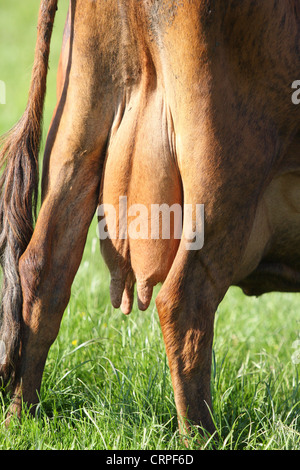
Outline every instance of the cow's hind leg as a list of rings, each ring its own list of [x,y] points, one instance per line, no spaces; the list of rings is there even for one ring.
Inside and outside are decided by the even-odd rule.
[[[101,28],[111,30],[109,20],[114,21],[113,16],[102,10],[112,8],[104,4],[97,5],[96,11],[83,1],[72,2],[65,31],[65,37],[58,76],[58,94],[59,98],[47,139],[43,167],[42,194],[42,203],[33,235],[19,262],[19,269],[23,301],[20,349],[12,391],[14,398],[12,408],[19,413],[21,408],[21,399],[31,405],[37,402],[43,371],[49,348],[57,336],[62,316],[69,299],[71,286],[81,260],[89,226],[98,204],[101,177],[107,141],[113,119],[116,102],[105,58],[110,62],[110,55],[101,52],[107,50],[110,37],[104,35],[100,48],[98,39]]]
[[[215,311],[219,302],[218,294],[213,283],[206,275],[209,268],[199,260],[195,252],[179,252],[170,273],[156,300],[157,306],[169,363],[180,427],[183,434],[190,431],[190,425],[199,425],[212,434],[214,430],[212,416],[212,406],[210,385],[212,349]]]
[[[219,157],[225,164],[219,165],[217,159],[217,151],[213,148],[211,152],[207,150],[207,157],[199,148],[199,158],[189,159],[185,166],[185,159],[181,165],[184,199],[184,214],[183,236],[173,264],[156,301],[169,362],[178,414],[183,427],[189,428],[191,423],[202,427],[210,432],[214,431],[210,385],[212,349],[215,311],[231,284],[239,268],[248,242],[254,219],[261,186],[260,176],[264,172],[256,170],[252,173],[243,174],[244,168],[237,165],[228,167],[225,158]],[[197,223],[197,204],[204,204],[204,225]],[[200,239],[204,227],[204,245],[197,248],[197,237],[190,243],[193,233]],[[257,160],[256,165],[264,168],[266,162]],[[225,156],[227,151],[225,144],[222,148]],[[188,216],[191,207],[192,218]],[[245,154],[242,148],[240,154]],[[238,185],[233,182],[238,180]]]
[[[202,251],[192,251],[185,248],[186,240],[182,240],[179,250],[166,280],[157,297],[156,302],[168,358],[172,380],[179,423],[183,435],[189,434],[194,425],[200,426],[200,432],[207,431],[213,435],[215,431],[211,392],[211,371],[215,313],[231,282],[231,258],[235,258],[238,251],[239,240],[232,234],[235,245],[226,253],[222,239],[208,240]],[[242,226],[241,233],[245,233]]]
[[[65,153],[63,159],[59,153],[54,152],[50,159],[50,170],[47,187],[47,193],[43,202],[32,238],[19,263],[19,267],[23,298],[23,307],[20,358],[16,371],[16,381],[13,388],[14,399],[10,412],[21,412],[21,401],[31,404],[37,403],[45,363],[50,346],[57,337],[63,313],[67,305],[70,295],[71,285],[81,260],[90,223],[95,212],[99,195],[100,173],[100,162],[99,149],[89,153]]]

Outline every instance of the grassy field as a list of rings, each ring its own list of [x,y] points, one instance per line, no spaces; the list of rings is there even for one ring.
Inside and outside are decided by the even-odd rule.
[[[58,338],[51,349],[46,366],[39,408],[39,418],[35,419],[24,413],[21,425],[15,421],[8,430],[2,425],[9,402],[0,395],[0,449],[114,449],[130,450],[185,449],[178,433],[176,414],[169,371],[154,301],[147,312],[140,313],[135,306],[131,315],[127,317],[111,307],[109,300],[109,275],[100,257],[95,220],[91,226],[83,260],[73,286],[71,299],[65,313]],[[245,297],[237,288],[231,288],[217,311],[213,356],[212,387],[215,419],[219,441],[217,448],[229,450],[250,450],[299,449],[300,419],[299,366],[293,358],[296,352],[295,341],[300,339],[299,294],[269,294],[258,299]],[[0,0],[0,79],[6,83],[6,105],[0,105],[0,133],[7,131],[21,115],[25,107],[33,57],[38,7],[38,0]],[[45,117],[45,130],[48,126],[55,101],[55,75],[68,0],[61,0],[54,30]],[[191,449],[199,448],[195,440],[190,440]],[[203,448],[209,449],[212,444],[208,442]]]

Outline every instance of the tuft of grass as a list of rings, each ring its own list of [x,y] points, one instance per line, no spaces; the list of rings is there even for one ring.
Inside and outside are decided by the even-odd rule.
[[[83,259],[73,286],[73,293],[63,319],[59,335],[50,351],[45,370],[37,418],[32,418],[25,409],[21,426],[17,421],[7,430],[0,425],[0,449],[73,449],[124,450],[184,450],[186,445],[179,434],[171,380],[157,313],[153,300],[147,312],[139,312],[136,305],[129,317],[111,307],[109,301],[109,279],[108,272],[101,259],[96,257],[96,220],[91,227]],[[299,419],[300,403],[298,365],[292,363],[293,344],[299,335],[297,302],[299,295],[269,294],[259,299],[247,298],[236,288],[231,288],[220,306],[216,315],[212,373],[212,389],[217,442],[211,438],[202,443],[197,429],[187,440],[191,449],[250,450],[288,450],[299,449],[300,427]],[[0,422],[4,421],[8,400],[2,398]]]

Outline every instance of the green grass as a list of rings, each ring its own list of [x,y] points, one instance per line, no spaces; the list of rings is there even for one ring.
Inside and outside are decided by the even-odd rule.
[[[109,275],[100,257],[95,220],[91,226],[83,260],[73,285],[71,300],[66,310],[59,335],[50,351],[44,374],[38,420],[24,412],[21,425],[16,421],[6,430],[3,423],[8,404],[7,399],[0,398],[0,449],[186,449],[178,433],[172,386],[156,309],[153,300],[147,312],[139,312],[135,306],[131,315],[126,317],[109,305]],[[294,342],[299,338],[300,330],[298,304],[299,294],[268,294],[259,299],[247,298],[236,288],[231,288],[219,308],[216,317],[212,379],[214,414],[219,440],[216,448],[230,450],[250,450],[299,449],[300,421],[299,365],[293,364]],[[37,1],[0,0],[0,80],[5,80],[7,87],[7,105],[0,105],[0,133],[6,131],[22,114],[26,102],[35,42]],[[51,64],[45,118],[45,130],[48,126],[55,101],[55,77],[64,20],[67,4],[66,0],[61,0],[52,43]],[[191,449],[199,448],[195,438],[190,440]],[[209,442],[204,448],[212,447]]]

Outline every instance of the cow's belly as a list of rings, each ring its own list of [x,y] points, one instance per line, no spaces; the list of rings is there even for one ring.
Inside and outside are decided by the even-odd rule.
[[[241,287],[247,295],[259,295],[265,292],[276,291],[299,292],[300,288],[300,171],[291,171],[283,174],[275,178],[268,187],[258,207],[250,239],[242,262],[233,282]]]
[[[142,87],[121,103],[113,126],[106,159],[101,195],[101,203],[106,205],[106,222],[110,237],[101,241],[101,251],[111,274],[111,299],[114,306],[119,307],[127,314],[132,308],[133,286],[136,281],[139,308],[143,310],[147,308],[151,299],[152,287],[166,278],[177,251],[179,240],[174,233],[173,219],[180,223],[180,218],[171,216],[170,235],[168,231],[168,211],[174,203],[175,210],[181,209],[182,201],[181,183],[174,156],[174,136],[171,116],[162,94],[157,89],[152,93],[144,95]],[[163,205],[163,212],[159,212],[157,207]],[[167,224],[162,228],[161,223]],[[162,229],[167,230],[163,234]]]

